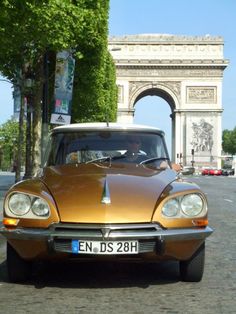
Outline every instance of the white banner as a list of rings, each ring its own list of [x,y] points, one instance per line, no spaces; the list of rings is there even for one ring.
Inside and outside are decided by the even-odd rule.
[[[54,124],[62,124],[62,125],[66,124],[70,124],[71,116],[69,115],[67,115],[54,113],[51,116],[51,123]]]

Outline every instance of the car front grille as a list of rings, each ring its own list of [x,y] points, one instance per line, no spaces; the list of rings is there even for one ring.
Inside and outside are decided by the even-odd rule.
[[[60,223],[52,226],[54,236],[62,238],[70,238],[91,240],[95,240],[128,239],[133,239],[152,238],[156,236],[157,231],[164,230],[158,224],[154,223],[127,224],[76,224]]]
[[[139,253],[154,252],[156,245],[156,233],[161,230],[163,230],[158,224],[154,223],[118,224],[75,224],[62,223],[52,226],[53,230],[53,240],[52,242],[54,251],[61,252],[72,253],[72,240],[100,241],[126,241],[139,240]]]

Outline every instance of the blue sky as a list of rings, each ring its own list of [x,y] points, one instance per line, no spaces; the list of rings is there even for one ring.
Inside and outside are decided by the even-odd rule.
[[[222,36],[224,40],[224,58],[229,59],[230,63],[224,72],[223,85],[223,95],[222,106],[224,110],[222,117],[222,129],[233,129],[236,125],[236,96],[235,92],[236,86],[236,33],[235,29],[236,15],[236,0],[200,0],[196,1],[184,0],[110,0],[110,8],[109,29],[110,35],[140,34],[145,33],[155,33],[196,36],[203,36],[207,34],[214,36]],[[167,144],[170,148],[171,126],[171,122],[169,116],[171,112],[169,106],[165,101],[158,97],[149,97],[142,98],[136,105],[134,122],[138,123],[149,124],[163,129],[166,133]]]
[[[230,63],[224,72],[223,87],[223,99],[222,104],[224,111],[222,117],[222,128],[233,129],[236,125],[236,96],[235,92],[236,86],[236,33],[235,29],[236,15],[236,0],[200,0],[196,1],[184,0],[110,0],[109,35],[116,35],[137,34],[148,33],[158,33],[195,36],[203,36],[207,34],[214,36],[222,36],[225,42],[224,51],[224,58],[229,59]],[[135,122],[152,125],[163,129],[166,133],[168,143],[170,136],[170,120],[169,115],[171,112],[168,104],[160,98],[148,96],[144,98],[137,103],[135,113]],[[11,117],[13,110],[12,90],[10,84],[0,81],[0,124],[4,123]]]

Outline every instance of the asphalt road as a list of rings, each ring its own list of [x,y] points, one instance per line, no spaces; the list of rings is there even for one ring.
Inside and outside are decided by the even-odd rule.
[[[26,284],[12,284],[7,282],[5,262],[5,240],[0,237],[0,313],[58,313],[90,313],[118,313],[166,313],[171,314],[182,313],[197,314],[201,313],[208,314],[228,314],[236,312],[236,208],[236,177],[200,177],[187,178],[198,183],[206,193],[209,201],[209,224],[215,231],[206,241],[206,262],[203,280],[199,283],[184,283],[179,281],[177,264],[173,262],[169,263],[147,264],[85,263],[55,264],[40,270],[39,274],[34,276],[32,280]],[[0,194],[3,178],[0,174]],[[9,178],[3,182],[9,182]]]

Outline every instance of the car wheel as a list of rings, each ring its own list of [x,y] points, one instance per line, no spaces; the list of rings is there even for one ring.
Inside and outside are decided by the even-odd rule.
[[[180,276],[182,281],[189,282],[197,282],[201,281],[203,274],[204,270],[205,256],[205,243],[203,243],[190,259],[186,261],[181,261],[179,262],[180,270]]]
[[[32,263],[24,260],[19,255],[12,246],[8,243],[7,244],[7,266],[8,278],[10,282],[21,282],[25,281],[30,278],[31,273]]]

